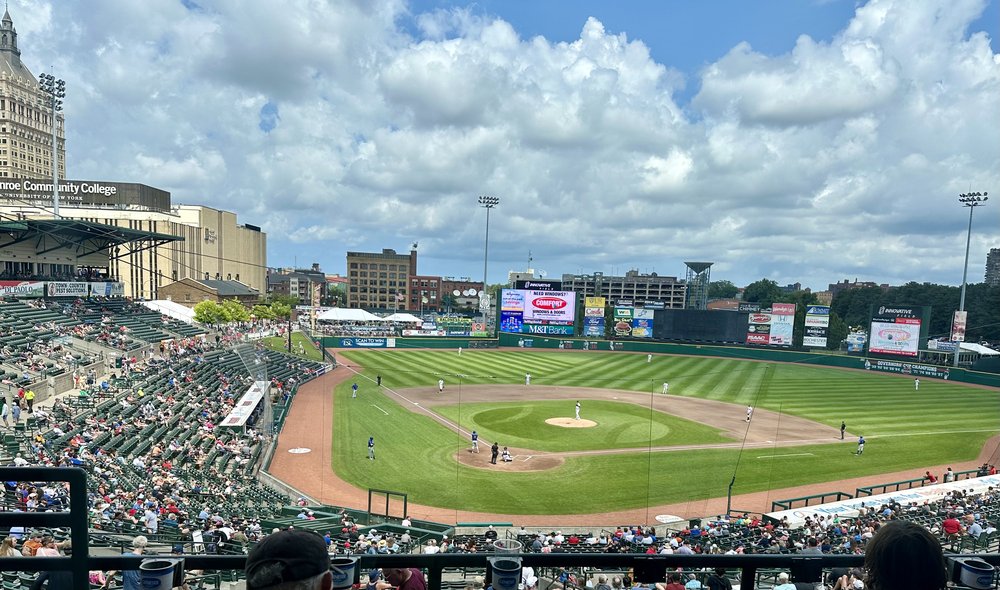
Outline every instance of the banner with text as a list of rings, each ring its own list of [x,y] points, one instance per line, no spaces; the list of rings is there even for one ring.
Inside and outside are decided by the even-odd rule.
[[[805,324],[805,331],[803,337],[803,346],[810,347],[823,348],[827,347],[830,315],[830,307],[826,306],[811,305],[806,307]]]
[[[929,377],[934,378],[949,379],[950,373],[950,368],[925,365],[896,361],[876,359],[869,359],[864,362],[865,369],[869,370],[902,374],[911,375],[915,377]]]
[[[965,341],[965,337],[967,324],[967,311],[960,311],[956,310],[954,313],[950,340],[954,342],[961,342]]]
[[[44,282],[8,280],[4,280],[0,282],[0,296],[11,297],[31,298],[44,296],[45,292],[45,286]]]
[[[870,333],[868,346],[870,353],[894,355],[912,357],[918,356],[919,347],[922,334],[924,315],[929,317],[929,308],[921,306],[883,306],[873,307]]]

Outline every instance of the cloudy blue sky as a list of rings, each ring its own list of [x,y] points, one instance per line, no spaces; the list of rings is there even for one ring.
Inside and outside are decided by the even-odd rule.
[[[610,1],[263,0],[9,0],[25,63],[36,73],[50,68],[67,81],[68,169],[70,178],[137,181],[171,191],[176,202],[205,204],[238,212],[240,221],[263,226],[269,235],[269,264],[280,266],[318,262],[329,272],[344,272],[345,251],[420,246],[420,273],[481,277],[485,213],[475,201],[483,193],[502,198],[490,221],[490,282],[527,265],[528,251],[547,274],[639,271],[682,276],[684,260],[715,261],[713,276],[743,285],[762,277],[819,288],[843,278],[899,283],[910,280],[959,283],[968,215],[955,199],[965,191],[998,191],[1000,176],[1000,0],[828,0]],[[971,280],[981,281],[986,251],[1000,245],[999,198],[976,212],[970,267]]]

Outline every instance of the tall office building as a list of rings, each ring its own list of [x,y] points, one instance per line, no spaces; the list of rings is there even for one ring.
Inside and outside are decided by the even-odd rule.
[[[406,310],[419,309],[419,304],[414,307],[410,294],[410,279],[416,275],[417,259],[416,243],[408,254],[398,254],[392,249],[383,249],[381,253],[347,252],[347,267],[349,283],[347,298],[348,308],[354,308],[389,310]]]
[[[991,286],[1000,286],[1000,248],[993,248],[987,253],[986,264],[985,282]]]
[[[52,128],[55,123],[58,158],[58,178],[65,178],[65,128],[63,115],[56,112],[53,118],[52,97],[40,90],[38,80],[21,61],[17,35],[10,14],[5,10],[0,26],[0,178],[52,179]]]
[[[686,285],[672,276],[661,276],[655,273],[641,274],[636,270],[628,270],[624,276],[607,276],[600,272],[596,272],[591,275],[562,274],[562,290],[575,291],[587,297],[607,297],[611,304],[636,305],[663,308],[684,308]]]

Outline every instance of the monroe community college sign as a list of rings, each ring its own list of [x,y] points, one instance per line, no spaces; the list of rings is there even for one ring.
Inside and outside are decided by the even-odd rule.
[[[60,201],[72,206],[129,207],[134,207],[166,212],[170,211],[170,193],[156,188],[141,184],[101,181],[71,180],[61,180],[58,185]],[[27,179],[0,179],[0,199],[16,202],[51,203],[53,196],[53,184],[51,180]]]

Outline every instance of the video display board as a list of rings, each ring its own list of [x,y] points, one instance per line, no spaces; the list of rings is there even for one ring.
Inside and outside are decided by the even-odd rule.
[[[873,306],[868,345],[869,353],[898,356],[917,357],[922,339],[926,339],[927,323],[931,309],[926,306],[883,306]]]
[[[508,333],[519,333],[565,335],[573,335],[575,324],[576,293],[563,291],[505,289],[501,291],[500,308],[500,331]]]
[[[668,340],[697,341],[715,343],[729,343],[744,344],[748,333],[748,315],[744,313],[716,310],[671,309],[654,310],[653,336],[657,339]]]

